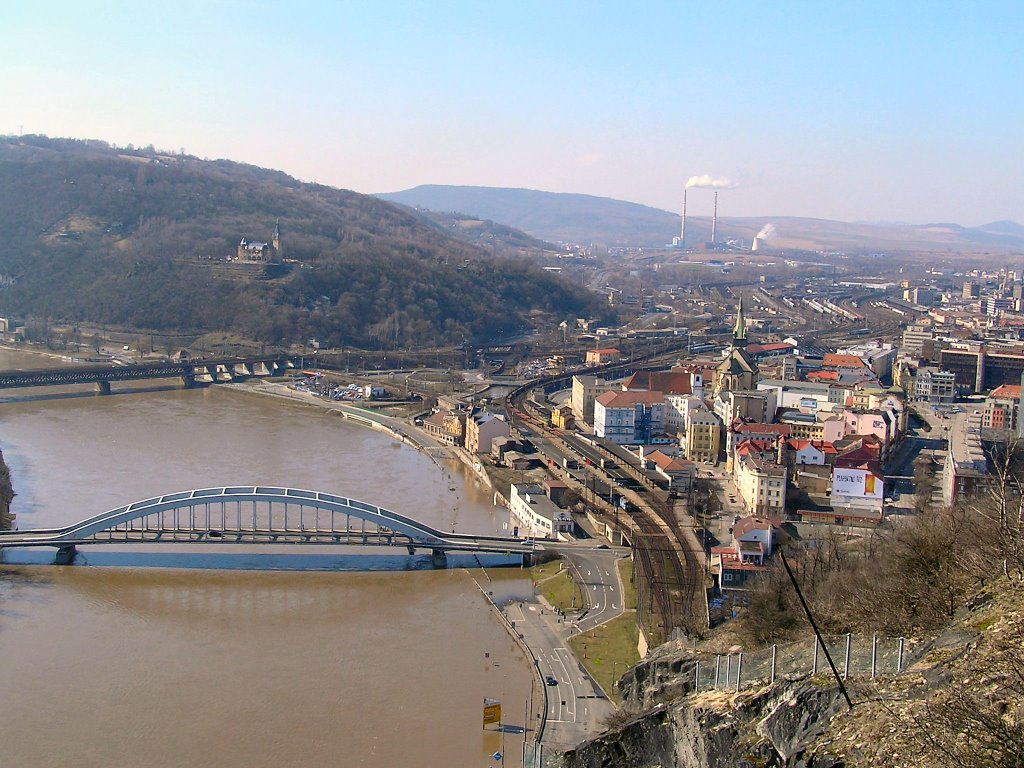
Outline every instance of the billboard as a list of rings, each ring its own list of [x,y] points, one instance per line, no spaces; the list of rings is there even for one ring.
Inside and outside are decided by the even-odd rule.
[[[495,699],[485,698],[483,705],[483,726],[490,724],[500,724],[501,720],[501,706],[500,701]]]
[[[833,472],[832,483],[832,493],[833,497],[839,496],[844,497],[881,500],[883,496],[883,488],[884,484],[882,478],[867,470],[836,467]]]

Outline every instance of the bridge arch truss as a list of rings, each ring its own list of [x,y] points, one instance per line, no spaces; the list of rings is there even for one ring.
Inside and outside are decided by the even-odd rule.
[[[64,528],[32,531],[35,544],[140,543],[166,542],[348,544],[419,547],[435,549],[459,549],[463,536],[445,533],[405,516],[356,499],[314,491],[273,486],[225,486],[172,493],[139,501],[117,508]]]

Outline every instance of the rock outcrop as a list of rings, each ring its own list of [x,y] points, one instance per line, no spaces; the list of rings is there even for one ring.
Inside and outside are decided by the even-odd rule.
[[[639,715],[631,721],[566,754],[563,765],[567,768],[718,768],[725,766],[740,768],[839,768],[843,761],[830,756],[807,756],[807,751],[827,728],[833,717],[847,707],[838,688],[815,678],[781,683],[739,693],[712,691],[682,698],[668,705],[659,705]]]

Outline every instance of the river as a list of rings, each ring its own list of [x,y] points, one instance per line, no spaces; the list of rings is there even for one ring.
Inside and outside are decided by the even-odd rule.
[[[482,766],[495,764],[489,755],[504,748],[505,764],[520,765],[522,736],[482,730],[482,699],[501,698],[507,724],[524,725],[531,686],[530,661],[506,632],[474,581],[501,597],[530,589],[516,570],[488,580],[480,571],[290,571],[89,566],[105,557],[95,548],[84,550],[83,566],[0,565],[0,659],[5,723],[0,756],[3,765],[148,766]],[[317,409],[219,387],[191,390],[156,388],[125,394],[116,387],[112,396],[51,397],[46,391],[8,391],[0,403],[0,445],[12,471],[19,528],[63,525],[135,500],[194,487],[263,483],[320,490],[369,501],[440,527],[480,533],[501,532],[507,517],[491,506],[491,493],[457,462],[442,465],[386,435],[346,423]],[[39,367],[5,351],[0,353],[0,367]],[[159,556],[174,565],[175,549]]]

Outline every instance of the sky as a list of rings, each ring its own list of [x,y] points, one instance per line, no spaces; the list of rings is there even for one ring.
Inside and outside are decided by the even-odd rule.
[[[76,2],[5,3],[0,61],[0,134],[28,133],[101,140],[239,161],[284,171],[298,178],[367,193],[396,191],[425,183],[531,188],[612,197],[676,211],[687,179],[702,174],[730,182],[718,200],[721,217],[787,215],[856,221],[953,222],[971,226],[1002,219],[1024,220],[1024,3],[992,1],[727,2],[498,2],[251,1]],[[687,196],[691,215],[710,214],[712,194],[698,189]]]

